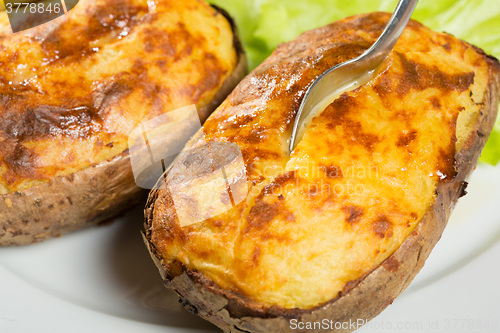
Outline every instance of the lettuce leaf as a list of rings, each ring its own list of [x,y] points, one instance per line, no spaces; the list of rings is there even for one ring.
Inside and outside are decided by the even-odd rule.
[[[495,127],[490,136],[486,144],[481,156],[481,161],[492,165],[497,165],[500,161],[500,121],[497,120]]]
[[[398,0],[307,0],[212,0],[211,2],[227,10],[235,19],[238,25],[241,37],[249,59],[249,64],[252,69],[262,62],[275,48],[280,43],[291,40],[304,31],[316,28],[345,17],[357,14],[375,11],[382,11],[393,12]],[[500,59],[500,7],[496,0],[421,0],[417,6],[413,18],[423,23],[436,31],[444,31],[484,49],[488,53]],[[500,117],[481,157],[483,162],[495,165],[500,161]]]

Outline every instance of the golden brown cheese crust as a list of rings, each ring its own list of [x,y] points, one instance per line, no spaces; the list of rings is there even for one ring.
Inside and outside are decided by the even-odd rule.
[[[0,69],[0,208],[0,246],[23,245],[38,242],[112,218],[142,200],[145,192],[136,185],[130,159],[148,152],[144,145],[127,146],[128,133],[140,122],[180,107],[196,103],[201,122],[220,104],[246,73],[246,61],[233,21],[222,9],[208,6],[204,1],[89,1],[83,1],[68,15],[35,29],[13,35],[0,34],[1,62],[6,65]],[[185,119],[187,114],[172,113],[165,116],[175,124],[154,129],[161,132],[161,145],[183,146],[187,134],[193,130]],[[0,29],[8,27],[6,16],[0,16]]]
[[[225,308],[243,312],[229,315],[244,316],[245,309],[258,316],[291,315],[293,309],[314,309],[347,293],[395,252],[419,224],[428,232],[437,231],[420,259],[420,250],[404,249],[419,269],[439,235],[449,215],[449,205],[455,202],[463,181],[474,165],[495,118],[500,70],[499,62],[476,48],[449,35],[433,32],[412,20],[391,54],[377,74],[368,84],[343,95],[313,120],[295,151],[289,156],[286,150],[293,120],[305,91],[318,75],[331,66],[358,56],[376,40],[389,18],[388,14],[376,13],[352,17],[304,34],[292,42],[282,45],[258,68],[245,79],[203,126],[205,134],[210,140],[235,142],[240,146],[247,168],[249,196],[234,209],[204,222],[180,228],[170,193],[162,188],[151,193],[146,212],[146,235],[166,272],[166,277],[207,318],[224,328],[220,315],[211,314],[219,303],[210,308],[199,296],[219,302],[207,290],[226,297],[230,301]],[[384,304],[373,303],[379,308],[385,307],[408,283],[399,283],[395,289],[381,296]],[[402,281],[409,281],[415,273],[406,268]],[[388,271],[395,271],[396,262],[387,262]],[[467,154],[458,165],[456,158],[462,151]],[[416,245],[424,239],[416,234],[412,244]],[[187,285],[184,271],[195,284]],[[437,194],[446,188],[445,200]],[[230,306],[239,300],[244,306]]]
[[[229,24],[225,17],[202,1],[191,0],[185,1],[162,0],[158,1],[134,0],[84,0],[67,14],[49,23],[22,33],[0,34],[0,194],[21,190],[43,183],[57,176],[70,174],[110,159],[126,150],[128,135],[140,122],[186,105],[195,104],[200,110],[209,105],[238,62],[238,55],[233,45],[233,35]]]

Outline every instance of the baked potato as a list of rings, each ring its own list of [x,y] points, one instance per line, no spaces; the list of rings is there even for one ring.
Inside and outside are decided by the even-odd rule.
[[[144,198],[146,193],[136,185],[130,161],[132,152],[128,135],[143,122],[188,105],[196,105],[201,122],[217,107],[245,74],[246,62],[232,21],[224,11],[197,0],[178,1],[172,0],[83,0],[67,14],[48,23],[21,33],[0,35],[0,157],[0,246],[21,245],[36,242],[103,221],[123,211]],[[163,141],[176,141],[186,134],[181,127],[163,134]],[[148,148],[143,145],[133,150],[134,155]]]
[[[321,73],[332,66],[360,55],[377,39],[391,16],[386,13],[371,13],[348,18],[303,34],[291,42],[280,45],[268,59],[244,79],[205,123],[201,132],[188,143],[185,149],[150,194],[145,211],[145,241],[167,287],[177,292],[186,308],[228,332],[294,332],[301,323],[321,323],[327,319],[331,331],[350,332],[354,327],[348,323],[372,319],[391,303],[409,284],[422,267],[431,250],[439,239],[456,202],[465,192],[467,178],[474,168],[496,118],[499,98],[500,62],[479,49],[448,34],[435,32],[412,20],[389,56],[368,83],[343,94],[312,120],[294,151],[288,153],[288,141],[296,113],[306,90]],[[207,162],[215,172],[233,164],[234,143],[240,148],[246,176],[225,176],[229,192],[243,177],[247,190],[246,198],[221,213],[201,221],[180,219],[192,207],[210,207],[202,195],[193,196],[191,202],[176,200],[178,182],[191,186],[200,177],[212,182],[207,175]],[[307,332],[325,331],[315,324]]]

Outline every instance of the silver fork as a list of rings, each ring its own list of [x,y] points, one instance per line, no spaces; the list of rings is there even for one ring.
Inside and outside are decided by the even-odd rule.
[[[301,104],[295,120],[289,146],[290,153],[294,150],[297,144],[300,140],[301,129],[311,112],[320,106],[334,91],[341,92],[348,91],[369,81],[373,72],[378,68],[387,57],[399,38],[406,26],[418,1],[419,0],[400,0],[392,16],[383,32],[374,44],[360,56],[330,68],[317,78],[309,88]]]

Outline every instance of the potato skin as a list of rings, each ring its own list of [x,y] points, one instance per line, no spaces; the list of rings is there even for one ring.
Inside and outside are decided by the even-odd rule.
[[[416,227],[397,249],[380,265],[360,279],[348,283],[338,297],[311,309],[290,309],[277,306],[268,307],[253,301],[239,293],[222,288],[205,276],[202,272],[188,268],[182,261],[166,262],[152,238],[155,208],[155,204],[163,194],[158,190],[151,191],[145,211],[145,241],[151,255],[164,279],[165,285],[178,293],[186,309],[208,320],[226,332],[294,332],[289,325],[291,319],[307,322],[319,321],[326,319],[338,322],[360,319],[369,320],[373,318],[389,305],[409,284],[423,266],[432,249],[440,238],[455,202],[465,193],[466,180],[475,167],[479,156],[496,119],[500,82],[500,66],[497,59],[487,57],[481,50],[477,51],[485,57],[489,67],[489,80],[484,102],[463,146],[455,156],[454,168],[456,173],[453,178],[438,183],[435,194],[435,200]],[[335,332],[352,332],[347,329]],[[320,332],[315,330],[307,331]]]
[[[132,153],[127,149],[109,159],[85,168],[77,172],[56,176],[38,185],[0,195],[0,246],[17,246],[40,242],[49,238],[58,237],[66,233],[99,223],[120,214],[139,202],[143,202],[147,192],[136,185],[130,162],[131,154],[140,154],[144,147],[135,147]],[[198,100],[192,98],[192,103],[199,104],[198,113],[203,122],[232,90],[247,72],[247,66],[246,57],[242,48],[234,21],[223,9],[212,6],[218,14],[222,14],[229,23],[233,34],[232,46],[238,61],[220,84],[219,88],[210,99],[205,98]],[[185,136],[184,128],[180,128],[165,134],[170,142],[176,142]],[[37,29],[43,30],[44,26]]]
[[[112,160],[93,166],[68,176],[59,176],[42,185],[33,187],[23,191],[2,195],[0,199],[0,209],[2,217],[0,224],[0,246],[25,245],[38,242],[103,221],[141,201],[141,193],[145,192],[136,186],[128,155],[122,154]]]
[[[456,157],[458,174],[454,180],[449,182],[442,182],[438,185],[435,203],[410,235],[394,253],[373,271],[361,279],[352,282],[340,296],[318,307],[308,310],[274,308],[262,310],[261,306],[240,295],[220,288],[197,271],[190,270],[183,265],[179,268],[180,275],[170,278],[160,257],[146,235],[143,239],[164,280],[165,286],[177,292],[185,308],[216,325],[225,332],[296,332],[290,326],[290,320],[295,319],[305,322],[314,322],[326,319],[341,323],[359,319],[370,320],[377,316],[405,290],[424,265],[433,248],[441,237],[455,203],[464,193],[467,179],[474,169],[483,147],[495,122],[500,91],[500,80],[491,83],[482,114],[478,120],[465,148]],[[149,228],[156,192],[151,192],[146,209],[146,231]],[[353,330],[347,329],[334,332],[348,333]],[[308,330],[308,332],[319,332],[325,330]]]

